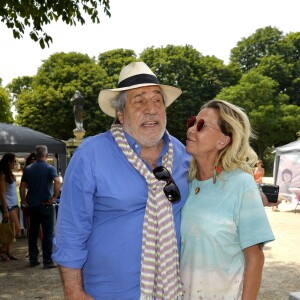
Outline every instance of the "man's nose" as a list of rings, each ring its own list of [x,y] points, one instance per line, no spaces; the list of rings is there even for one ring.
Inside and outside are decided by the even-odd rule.
[[[155,114],[157,113],[157,109],[156,102],[150,99],[149,98],[146,102],[145,106],[146,106],[145,108],[147,113],[151,114]]]

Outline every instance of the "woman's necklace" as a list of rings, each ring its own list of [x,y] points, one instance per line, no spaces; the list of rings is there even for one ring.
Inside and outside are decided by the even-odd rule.
[[[213,182],[215,185],[216,181],[216,177],[219,173],[220,175],[221,170],[219,166],[215,166],[214,171],[213,178]],[[198,185],[195,189],[195,195],[196,195],[200,192],[200,188]]]

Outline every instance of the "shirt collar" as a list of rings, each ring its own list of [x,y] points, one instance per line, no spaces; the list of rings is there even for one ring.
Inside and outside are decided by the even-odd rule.
[[[140,156],[141,149],[141,145],[134,140],[128,133],[124,131],[124,134],[126,138],[129,145],[138,156]],[[170,138],[169,139],[169,134],[165,131],[164,135],[163,136],[163,142],[164,142],[162,151],[161,151],[159,159],[159,162],[161,162],[161,158],[167,153],[168,149],[169,142]]]

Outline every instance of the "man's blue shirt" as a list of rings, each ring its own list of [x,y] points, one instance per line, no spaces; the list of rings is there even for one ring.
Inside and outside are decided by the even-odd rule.
[[[71,268],[82,268],[84,288],[88,293],[96,299],[132,299],[140,299],[140,278],[142,239],[142,231],[148,191],[146,180],[131,165],[115,141],[109,130],[108,132],[86,139],[75,152],[67,169],[63,185],[56,229],[56,236],[54,240],[55,248],[53,259],[60,265]],[[171,137],[174,149],[173,171],[172,175],[181,192],[181,201],[173,205],[173,210],[177,236],[179,245],[180,211],[187,197],[188,191],[187,174],[189,163],[189,157],[186,153],[183,145],[175,138]],[[164,134],[164,145],[157,165],[161,165],[163,156],[168,150],[169,135]],[[139,155],[142,147],[126,134],[127,141],[133,150]]]

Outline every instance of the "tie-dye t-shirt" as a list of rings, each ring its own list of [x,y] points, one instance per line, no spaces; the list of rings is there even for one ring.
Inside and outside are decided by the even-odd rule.
[[[253,176],[238,169],[232,172],[222,172],[214,185],[212,179],[201,181],[194,179],[190,184],[190,191],[187,201],[182,210],[181,237],[181,253],[180,266],[181,276],[184,286],[184,299],[208,299],[241,299],[245,261],[242,249],[260,243],[265,243],[275,239],[268,221],[257,185],[254,180]]]

